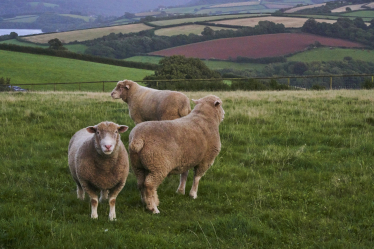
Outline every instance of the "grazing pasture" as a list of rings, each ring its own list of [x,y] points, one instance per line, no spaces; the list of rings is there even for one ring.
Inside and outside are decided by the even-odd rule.
[[[47,44],[39,44],[27,42],[23,42],[15,39],[11,39],[11,40],[0,41],[0,43],[12,44],[22,46],[26,46],[43,48],[47,48],[50,46]],[[63,46],[69,51],[79,53],[84,53],[84,52],[87,48],[87,46],[83,44],[68,44]]]
[[[366,9],[361,7],[365,4],[356,4],[354,5],[348,5],[344,6],[331,10],[332,13],[335,13],[346,12],[346,8],[349,7],[352,11],[359,10],[364,10]]]
[[[1,77],[7,78],[11,78],[11,85],[34,83],[59,83],[97,81],[118,81],[128,78],[141,79],[154,73],[153,71],[140,69],[129,68],[71,59],[40,55],[13,52],[0,50],[0,67]],[[92,85],[82,84],[80,89],[87,91],[102,91],[102,84]],[[41,89],[53,90],[54,86],[26,86],[21,88],[36,90]],[[55,89],[78,90],[78,85],[59,85]],[[114,89],[115,83],[111,84],[107,84],[107,91]]]
[[[171,48],[150,53],[150,54],[155,55],[167,56],[176,55],[184,55],[187,57],[194,57],[202,59],[209,59],[213,58],[217,59],[226,60],[240,56],[255,58],[270,57],[281,56],[305,50],[310,45],[317,41],[326,46],[353,47],[365,47],[361,44],[340,39],[331,38],[308,34],[300,33],[283,33],[279,34],[272,34],[251,36],[232,38],[219,39]]]
[[[260,15],[258,14],[243,14],[239,15],[228,15],[210,16],[202,17],[186,18],[167,20],[163,20],[150,22],[151,24],[159,26],[175,25],[176,24],[189,23],[200,22],[216,20],[227,19],[232,19],[244,17],[255,17]],[[259,16],[263,16],[265,15],[261,15]]]
[[[141,202],[134,174],[130,172],[126,185],[118,197],[116,204],[117,222],[110,222],[107,217],[109,206],[105,201],[98,206],[99,220],[92,220],[89,215],[90,205],[88,199],[81,201],[76,198],[76,186],[68,170],[67,151],[70,138],[79,129],[107,120],[130,126],[129,132],[135,125],[129,117],[127,107],[122,101],[112,100],[108,93],[69,92],[17,93],[0,93],[0,154],[2,159],[0,166],[0,248],[150,248],[205,248],[372,248],[374,213],[374,160],[374,95],[372,90],[336,91],[212,92],[222,99],[226,115],[220,126],[222,149],[214,164],[200,181],[199,195],[196,200],[175,193],[179,182],[179,176],[168,177],[158,188],[161,215],[153,215],[147,212]],[[204,92],[186,92],[189,98],[197,99],[212,93]],[[128,132],[121,135],[124,143],[128,149]],[[187,190],[192,186],[191,171],[187,181]]]
[[[211,22],[217,24],[233,25],[242,26],[253,27],[257,25],[259,21],[269,21],[273,22],[277,24],[281,23],[282,24],[287,28],[298,28],[302,27],[304,23],[309,19],[307,18],[283,17],[271,16],[267,17],[244,18],[240,19],[224,20]],[[337,21],[333,20],[319,19],[314,19],[318,22],[334,23]]]
[[[158,29],[155,31],[155,35],[162,36],[170,36],[184,34],[184,35],[188,35],[191,33],[195,34],[200,35],[206,26],[202,25],[198,25],[192,24],[194,25],[187,25],[174,27]],[[217,27],[211,26],[210,28],[214,30],[220,30],[224,29],[237,30],[232,28],[227,28]]]
[[[326,3],[322,3],[320,4],[316,4],[303,6],[289,9],[283,12],[286,13],[293,13],[300,10],[313,8],[318,7],[320,7],[326,5]]]
[[[209,7],[213,8],[217,8],[234,7],[242,6],[255,5],[259,5],[259,1],[250,1],[246,2],[235,2],[223,4],[213,5]]]
[[[153,28],[141,23],[133,24],[114,26],[99,28],[94,28],[90,29],[69,31],[65,32],[44,34],[24,37],[22,39],[32,42],[37,43],[48,43],[48,41],[52,39],[57,38],[64,43],[68,43],[74,41],[83,41],[90,40],[114,33],[128,33],[135,32],[133,33],[139,32],[145,30],[151,29]]]

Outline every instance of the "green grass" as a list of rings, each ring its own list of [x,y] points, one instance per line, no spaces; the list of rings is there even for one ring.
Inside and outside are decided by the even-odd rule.
[[[18,16],[14,18],[9,18],[2,20],[5,22],[13,22],[28,23],[32,23],[36,21],[39,16],[33,15],[27,15],[23,16]]]
[[[352,57],[352,59],[365,61],[370,62],[374,62],[374,50],[350,49],[336,48],[332,49],[326,48],[317,48],[319,49],[314,49],[293,55],[293,56],[287,58],[288,61],[301,61],[305,62],[320,61],[342,61],[346,57]]]
[[[90,19],[94,20],[95,19],[89,16],[74,15],[72,14],[61,14],[59,15],[68,17],[81,19],[87,22],[91,21],[90,20]]]
[[[162,26],[178,24],[196,22],[209,21],[225,19],[230,19],[239,18],[252,17],[261,16],[263,15],[255,14],[241,14],[239,15],[229,15],[209,16],[203,17],[189,18],[185,18],[168,20],[156,21],[150,23],[152,24]]]
[[[142,79],[146,76],[155,73],[152,71],[115,66],[77,60],[48,56],[4,51],[0,50],[0,73],[0,77],[11,78],[12,85],[34,83],[62,83],[77,82],[100,81],[116,81],[126,79],[130,79],[137,80]],[[82,90],[102,91],[102,84],[86,85],[81,84]],[[78,85],[61,85],[56,87],[56,90],[66,89],[67,90],[79,90]],[[31,89],[35,90],[39,89],[52,90],[55,86],[32,86]],[[115,83],[105,84],[106,91],[113,90]],[[30,86],[26,86],[22,88],[30,88]]]
[[[178,176],[167,177],[158,189],[161,215],[151,215],[142,206],[134,175],[131,171],[126,184],[118,197],[116,205],[117,221],[113,222],[108,221],[109,204],[105,202],[98,205],[99,220],[90,220],[90,205],[88,200],[82,201],[76,199],[76,188],[68,169],[67,149],[70,138],[78,129],[107,120],[130,126],[130,130],[122,135],[122,139],[128,149],[128,136],[135,123],[129,118],[127,106],[120,100],[114,100],[106,93],[0,93],[0,154],[2,159],[0,166],[0,248],[372,248],[373,243],[374,205],[374,160],[374,104],[373,91],[339,91],[248,92],[218,92],[212,93],[221,97],[226,114],[220,126],[222,149],[214,164],[200,182],[197,200],[174,193],[178,186]],[[186,93],[189,98],[199,98],[211,93]],[[188,192],[192,184],[191,171],[187,183]]]
[[[246,63],[238,63],[226,61],[201,60],[211,69],[216,70],[220,69],[229,68],[239,70],[253,69],[260,70],[265,66],[264,64]],[[146,63],[158,64],[159,60],[160,60],[164,57],[150,56],[136,56],[125,59],[127,61],[142,62]]]
[[[10,39],[12,40],[0,41],[0,43],[4,43],[17,45],[22,46],[29,46],[33,47],[48,48],[49,46],[50,45],[45,45],[37,44],[29,42],[22,42],[15,39]],[[64,47],[68,49],[70,51],[78,53],[84,53],[84,52],[87,48],[87,46],[82,44],[72,44],[70,45],[64,45]]]
[[[374,18],[374,11],[352,11],[354,12],[342,13],[341,16],[352,17],[359,17],[363,18],[365,17],[370,18]]]

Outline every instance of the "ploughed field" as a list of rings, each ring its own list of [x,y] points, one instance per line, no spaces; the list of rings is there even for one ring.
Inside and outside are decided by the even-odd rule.
[[[317,41],[325,46],[338,47],[354,47],[359,48],[365,46],[361,44],[340,39],[324,37],[310,34],[294,33],[282,33],[280,34],[272,34],[252,36],[220,39],[186,45],[149,53],[152,55],[168,56],[175,55],[183,55],[187,57],[193,57],[203,59],[217,59],[226,60],[240,56],[245,57],[256,58],[282,56],[298,52],[303,51],[310,45]]]
[[[198,99],[209,94],[217,95],[222,99],[226,117],[220,125],[222,148],[213,165],[201,179],[197,199],[193,200],[187,195],[183,196],[175,193],[179,183],[179,175],[170,175],[158,188],[161,215],[153,215],[146,211],[141,202],[134,173],[130,171],[126,184],[116,201],[117,222],[108,221],[109,206],[107,200],[98,205],[98,220],[90,219],[90,204],[88,198],[83,201],[77,199],[76,186],[70,174],[67,155],[69,140],[77,130],[106,120],[130,126],[129,131],[120,135],[128,150],[128,135],[135,125],[129,116],[127,105],[120,100],[113,100],[109,93],[65,92],[0,93],[0,158],[0,248],[353,248],[373,248],[374,178],[374,97],[373,90],[334,91],[202,92],[185,92],[190,99]],[[187,182],[187,194],[192,186],[192,169]]]

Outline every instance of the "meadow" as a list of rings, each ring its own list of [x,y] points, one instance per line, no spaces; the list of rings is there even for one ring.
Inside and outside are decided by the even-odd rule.
[[[137,80],[142,79],[146,76],[154,73],[153,71],[140,69],[129,68],[71,59],[40,55],[13,52],[0,50],[0,56],[3,60],[0,60],[0,76],[6,78],[11,78],[11,84],[21,86],[22,88],[36,90],[40,89],[47,90],[53,90],[55,86],[26,86],[24,87],[18,84],[43,83],[62,83],[77,82],[100,81],[117,81],[125,79],[132,79]],[[102,84],[93,85],[81,84],[81,90],[86,91],[102,91]],[[56,90],[66,89],[67,90],[79,90],[79,85],[57,85]],[[105,86],[108,90],[114,88],[115,83],[110,83]]]
[[[184,34],[182,35],[188,35],[191,33],[198,35],[202,35],[201,34],[206,26],[202,25],[198,25],[192,24],[191,25],[175,26],[177,27],[164,28],[155,30],[155,35],[162,36],[171,36]],[[228,28],[216,27],[212,26],[210,28],[216,31],[217,30],[237,30],[233,28]]]
[[[161,215],[153,215],[145,210],[141,202],[134,175],[131,171],[126,184],[118,197],[116,206],[117,218],[115,222],[108,221],[109,204],[104,202],[98,205],[99,220],[90,219],[90,205],[88,199],[81,201],[76,198],[76,188],[68,170],[67,149],[70,138],[79,129],[107,120],[130,126],[129,131],[121,135],[123,142],[128,148],[128,133],[135,125],[128,115],[127,105],[120,100],[112,100],[108,93],[68,92],[0,93],[1,108],[0,117],[0,155],[2,159],[0,166],[0,248],[372,248],[373,242],[374,204],[373,200],[374,152],[374,95],[372,90],[361,90],[353,91],[341,90],[335,91],[214,92],[186,92],[187,97],[196,99],[212,93],[222,98],[226,116],[220,127],[222,149],[214,164],[200,181],[199,192],[196,200],[175,193],[179,182],[179,176],[168,177],[158,188]],[[187,190],[192,186],[191,172],[187,182]]]
[[[11,40],[0,41],[0,43],[8,44],[12,44],[22,46],[38,47],[43,48],[47,48],[50,46],[47,44],[39,44],[28,42],[23,42],[15,39],[11,39]],[[68,44],[63,46],[69,51],[77,53],[84,53],[84,52],[87,48],[87,46],[83,44]]]

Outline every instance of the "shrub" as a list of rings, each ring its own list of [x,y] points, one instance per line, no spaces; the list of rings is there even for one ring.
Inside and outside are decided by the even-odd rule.
[[[4,80],[4,77],[1,77],[0,80],[0,91],[7,91],[12,90],[9,88],[10,84],[10,78],[5,78]]]
[[[374,87],[374,82],[373,82],[368,79],[366,79],[362,85],[362,88],[365,89],[373,89]]]
[[[230,85],[226,84],[221,80],[207,81],[195,81],[184,80],[180,81],[176,81],[172,82],[167,81],[150,81],[146,83],[146,86],[152,88],[160,90],[170,90],[191,91],[224,91],[230,90]]]
[[[291,88],[287,85],[283,84],[279,84],[275,79],[271,79],[269,83],[270,89],[275,90],[288,90]]]
[[[322,90],[326,90],[326,88],[327,87],[323,86],[317,84],[315,84],[310,88],[313,90],[319,90],[317,91]]]
[[[231,90],[268,90],[269,88],[260,82],[254,79],[244,79],[242,80],[233,80],[232,84],[231,85]]]

